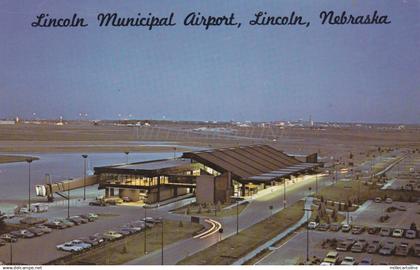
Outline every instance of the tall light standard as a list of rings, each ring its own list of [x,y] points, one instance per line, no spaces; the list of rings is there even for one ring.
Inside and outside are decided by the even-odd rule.
[[[309,209],[304,208],[304,209],[306,216],[306,262],[310,261],[309,260],[309,227],[308,229],[309,222],[309,218],[310,214],[307,212],[311,212],[312,210],[309,205]],[[307,195],[306,200],[308,200],[309,195],[308,197]],[[311,189],[312,188],[309,188],[309,192]]]
[[[164,247],[164,221],[162,218],[161,223],[161,265],[164,265],[164,251],[163,253]]]
[[[284,178],[283,182],[284,182],[283,197],[283,208],[285,209],[287,205],[286,198],[286,178]]]
[[[125,152],[124,152],[126,156],[126,164],[130,163],[129,162],[129,153],[131,153],[127,151]]]
[[[146,216],[147,218],[146,213],[146,205],[143,206],[144,210],[144,222],[145,226],[144,231],[144,254],[147,254],[147,231]]]
[[[13,246],[12,242],[13,244],[12,238],[8,239],[10,240],[10,265],[13,265],[13,248],[12,244]]]
[[[236,233],[238,236],[239,232],[239,202],[240,201],[236,200]]]
[[[86,200],[86,175],[87,159],[88,155],[87,154],[83,154],[82,156],[84,161],[84,174],[83,174],[84,176],[83,181],[84,191],[83,196],[83,200]]]
[[[31,207],[31,164],[33,160],[33,159],[27,158],[29,159],[26,159],[27,164],[28,162],[28,210],[30,213]]]

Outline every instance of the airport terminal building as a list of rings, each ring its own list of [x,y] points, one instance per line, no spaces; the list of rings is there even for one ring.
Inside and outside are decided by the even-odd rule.
[[[300,175],[310,174],[323,165],[317,162],[317,155],[315,154],[306,157],[303,162],[268,145],[253,145],[251,146],[244,146],[183,153],[182,157],[175,159],[157,160],[99,167],[95,167],[95,174],[98,179],[100,189],[104,189],[107,197],[117,196],[132,201],[142,201],[147,204],[157,203],[184,195],[195,194],[198,203],[208,203],[227,202],[233,197],[239,197],[250,196],[267,187],[280,184],[284,181]]]

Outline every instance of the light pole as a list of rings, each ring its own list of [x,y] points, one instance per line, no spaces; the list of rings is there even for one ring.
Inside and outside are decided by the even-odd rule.
[[[88,155],[87,154],[83,154],[82,156],[84,161],[84,174],[83,174],[84,176],[83,181],[84,191],[83,196],[83,200],[86,200],[86,175],[87,159]]]
[[[306,262],[310,261],[309,260],[309,227],[308,229],[309,222],[309,218],[310,214],[307,212],[311,212],[313,210],[310,208],[308,209],[304,208],[304,210],[306,214]],[[305,199],[308,200],[308,197]]]
[[[127,151],[125,152],[124,152],[126,156],[126,164],[130,163],[129,162],[129,153],[131,153]]]
[[[285,177],[283,181],[284,183],[283,198],[283,208],[285,209],[287,205],[286,198],[286,179]]]
[[[12,238],[8,239],[10,240],[10,265],[13,265],[13,249],[12,245],[13,245],[12,243],[12,241],[13,243]]]
[[[239,230],[239,202],[237,199],[236,204],[236,233],[238,236]]]
[[[315,190],[316,188],[316,195],[318,195],[318,173],[319,172],[315,171],[316,175],[315,175],[316,177],[315,181],[316,180]]]
[[[163,254],[164,246],[164,221],[162,218],[161,229],[161,265],[164,265],[164,252]]]
[[[146,205],[143,206],[144,210],[144,222],[145,226],[144,233],[144,254],[147,254],[147,234],[146,213]]]
[[[67,218],[70,218],[70,180],[68,180],[67,189],[68,187],[67,196]]]
[[[28,210],[30,213],[31,207],[31,164],[33,160],[34,159],[26,159],[26,161],[28,164]]]

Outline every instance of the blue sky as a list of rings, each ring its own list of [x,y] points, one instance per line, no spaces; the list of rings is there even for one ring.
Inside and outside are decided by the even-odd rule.
[[[260,121],[308,119],[310,114],[315,121],[420,123],[420,39],[419,26],[420,0],[354,1],[264,1],[260,0],[174,1],[42,1],[0,0],[0,118],[16,117],[31,117],[33,113],[42,118],[78,118],[80,112],[88,113],[90,119],[114,119],[131,117],[142,119],[201,120],[245,120]],[[135,16],[140,12],[163,16],[175,11],[177,26],[149,31],[142,28],[98,28],[96,18],[98,12],[117,12],[122,16]],[[390,17],[391,25],[367,25],[321,26],[318,14],[323,10],[345,11],[357,15],[371,14],[375,10]],[[206,31],[199,27],[184,27],[182,23],[184,16],[193,11],[208,15],[229,15],[234,12],[242,28],[215,27]],[[247,24],[257,11],[266,11],[273,15],[286,16],[294,11],[312,23],[309,28],[284,26],[252,27]],[[53,17],[71,17],[74,12],[87,19],[89,28],[31,28],[30,23],[41,13],[48,13]]]

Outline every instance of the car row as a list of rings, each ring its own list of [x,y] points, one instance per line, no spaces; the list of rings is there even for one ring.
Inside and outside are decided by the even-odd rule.
[[[390,236],[396,238],[403,238],[412,239],[419,238],[420,236],[419,232],[417,230],[409,229],[396,228],[382,227],[368,227],[357,225],[343,224],[343,225],[336,223],[331,224],[323,223],[320,224],[313,221],[308,223],[308,229],[322,231],[328,231],[339,232],[339,231],[347,233],[350,232],[353,234],[358,235],[366,232],[369,234],[378,234],[381,236],[386,237]]]
[[[401,256],[405,256],[412,255],[420,258],[420,243],[416,243],[410,246],[410,244],[406,242],[402,242],[398,244],[392,241],[386,241],[382,243],[376,240],[369,243],[364,239],[359,239],[357,240],[349,238],[341,241],[337,244],[336,250],[345,252],[350,251],[356,253],[364,253],[364,252],[372,254],[378,253],[378,254],[386,256],[392,255]]]
[[[63,229],[86,223],[95,221],[99,216],[93,213],[90,213],[86,215],[74,216],[67,219],[58,219],[41,224],[37,224],[30,227],[26,229],[22,229],[13,231],[0,235],[0,241],[10,243],[16,242],[20,238],[24,239],[27,238],[32,238],[41,236],[45,234],[51,233],[53,229]]]
[[[108,241],[113,241],[121,239],[126,236],[141,232],[143,229],[153,227],[157,223],[163,222],[158,218],[147,217],[140,220],[136,220],[114,229],[106,231],[102,233],[97,233],[93,235],[87,237],[83,237],[63,243],[55,247],[59,250],[70,252],[80,252],[87,249],[100,245]]]
[[[357,265],[355,264],[364,265],[372,265],[373,261],[372,257],[364,257],[358,264],[354,257],[349,256],[345,256],[342,260],[340,257],[338,252],[334,251],[329,251],[326,256],[321,263],[321,265]]]

